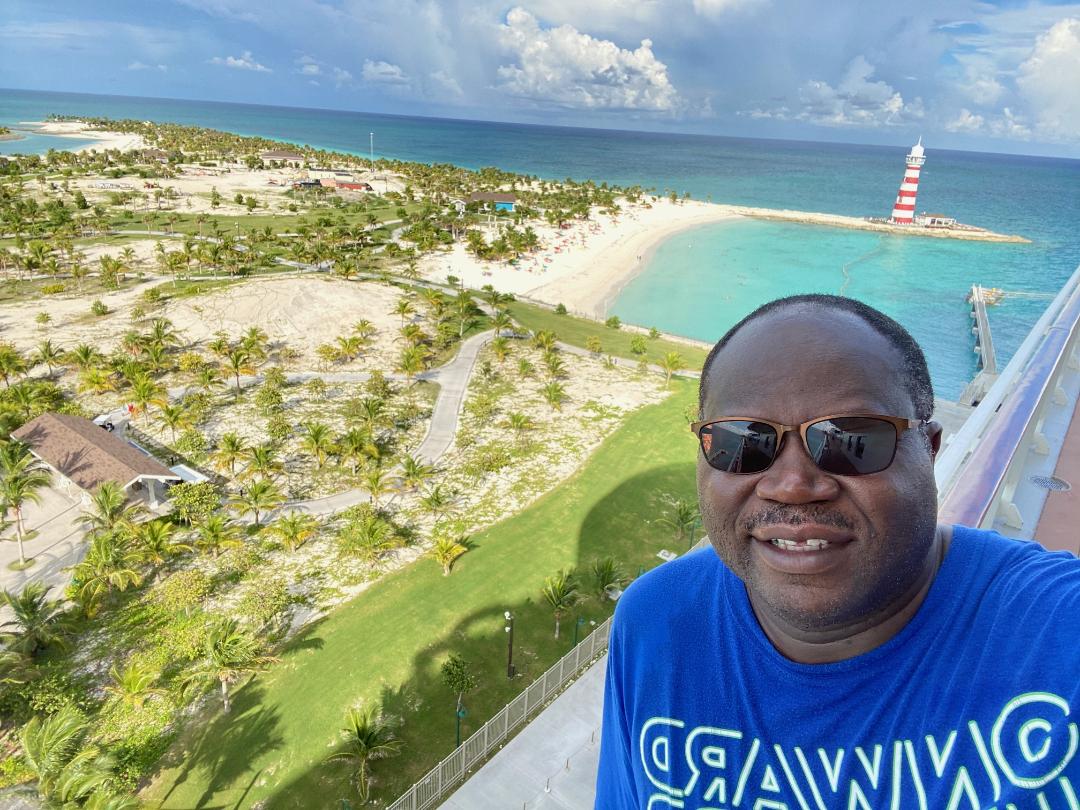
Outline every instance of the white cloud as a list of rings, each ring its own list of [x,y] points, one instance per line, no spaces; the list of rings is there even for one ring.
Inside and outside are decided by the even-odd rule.
[[[642,40],[640,47],[633,51],[620,48],[612,41],[595,38],[568,25],[543,30],[532,13],[516,6],[506,15],[506,24],[499,26],[499,40],[504,49],[514,55],[517,63],[498,67],[499,88],[508,94],[541,103],[581,109],[673,111],[680,105],[680,99],[667,74],[667,66],[654,56],[650,39]]]
[[[769,0],[692,0],[693,9],[697,14],[708,17],[718,17],[725,14],[750,10],[767,4]]]
[[[799,99],[803,106],[794,118],[828,126],[855,126],[874,127],[904,123],[923,117],[924,111],[920,97],[906,103],[901,94],[884,81],[872,81],[875,69],[862,54],[851,61],[836,87],[822,80],[810,80],[799,89]]]
[[[1003,138],[1023,140],[1029,140],[1032,135],[1032,130],[1021,116],[1015,115],[1009,107],[1004,107],[1000,117],[988,121],[988,129],[991,134]]]
[[[952,132],[978,132],[982,130],[985,124],[984,116],[976,114],[965,108],[962,108],[956,117],[945,124],[945,130]]]
[[[403,85],[409,84],[410,79],[399,65],[389,63],[385,61],[374,61],[366,58],[362,67],[361,76],[364,81],[372,84]]]
[[[322,70],[319,61],[310,56],[303,55],[295,61],[300,66],[298,71],[301,75],[312,76],[317,76],[322,74]]]
[[[167,72],[168,66],[164,64],[149,65],[139,61],[133,61],[125,68],[130,71],[155,70],[162,72]]]
[[[959,91],[968,99],[976,105],[987,106],[996,104],[1005,93],[1005,87],[997,78],[997,69],[992,60],[981,58],[964,59],[964,73],[958,84]]]
[[[1038,38],[1031,54],[1019,67],[1017,86],[1026,101],[1041,133],[1051,138],[1080,139],[1080,19],[1068,18],[1057,22]]]
[[[244,51],[240,57],[235,57],[230,55],[225,57],[213,57],[208,61],[212,64],[219,65],[235,69],[249,70],[257,72],[271,72],[273,71],[255,60],[251,51]]]
[[[457,97],[462,97],[464,92],[457,80],[442,69],[431,73],[430,78],[439,87]]]
[[[353,76],[349,71],[339,67],[332,67],[332,75],[335,83],[339,86],[353,82]]]

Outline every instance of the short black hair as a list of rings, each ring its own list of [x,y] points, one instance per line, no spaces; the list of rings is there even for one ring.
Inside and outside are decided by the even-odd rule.
[[[703,418],[707,379],[713,360],[734,336],[747,324],[775,311],[798,306],[804,306],[817,309],[831,309],[853,314],[862,320],[891,343],[902,356],[904,381],[915,408],[916,417],[921,420],[930,420],[934,407],[934,393],[924,353],[909,332],[896,321],[878,310],[860,301],[847,297],[824,294],[801,294],[773,300],[759,307],[740,321],[724,334],[714,346],[707,357],[702,370],[699,388],[699,418]]]

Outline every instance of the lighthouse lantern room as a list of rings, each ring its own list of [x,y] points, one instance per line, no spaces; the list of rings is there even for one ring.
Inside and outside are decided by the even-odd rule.
[[[921,168],[925,161],[924,150],[920,137],[918,143],[914,145],[906,158],[906,171],[895,202],[890,221],[897,224],[913,224],[914,218],[919,177]]]

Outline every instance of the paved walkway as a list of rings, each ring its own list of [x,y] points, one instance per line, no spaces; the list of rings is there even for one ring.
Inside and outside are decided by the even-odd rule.
[[[592,807],[599,755],[599,743],[606,664],[606,654],[544,710],[447,800],[441,807],[447,810],[579,810]]]

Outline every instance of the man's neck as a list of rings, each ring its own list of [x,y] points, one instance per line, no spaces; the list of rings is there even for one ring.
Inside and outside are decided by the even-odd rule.
[[[852,658],[870,651],[891,639],[910,621],[922,604],[936,576],[952,538],[952,526],[938,525],[934,539],[919,577],[903,594],[879,612],[844,628],[822,632],[806,632],[790,626],[779,617],[755,603],[753,596],[748,593],[757,620],[770,641],[782,655],[798,663],[813,664],[830,663]]]

